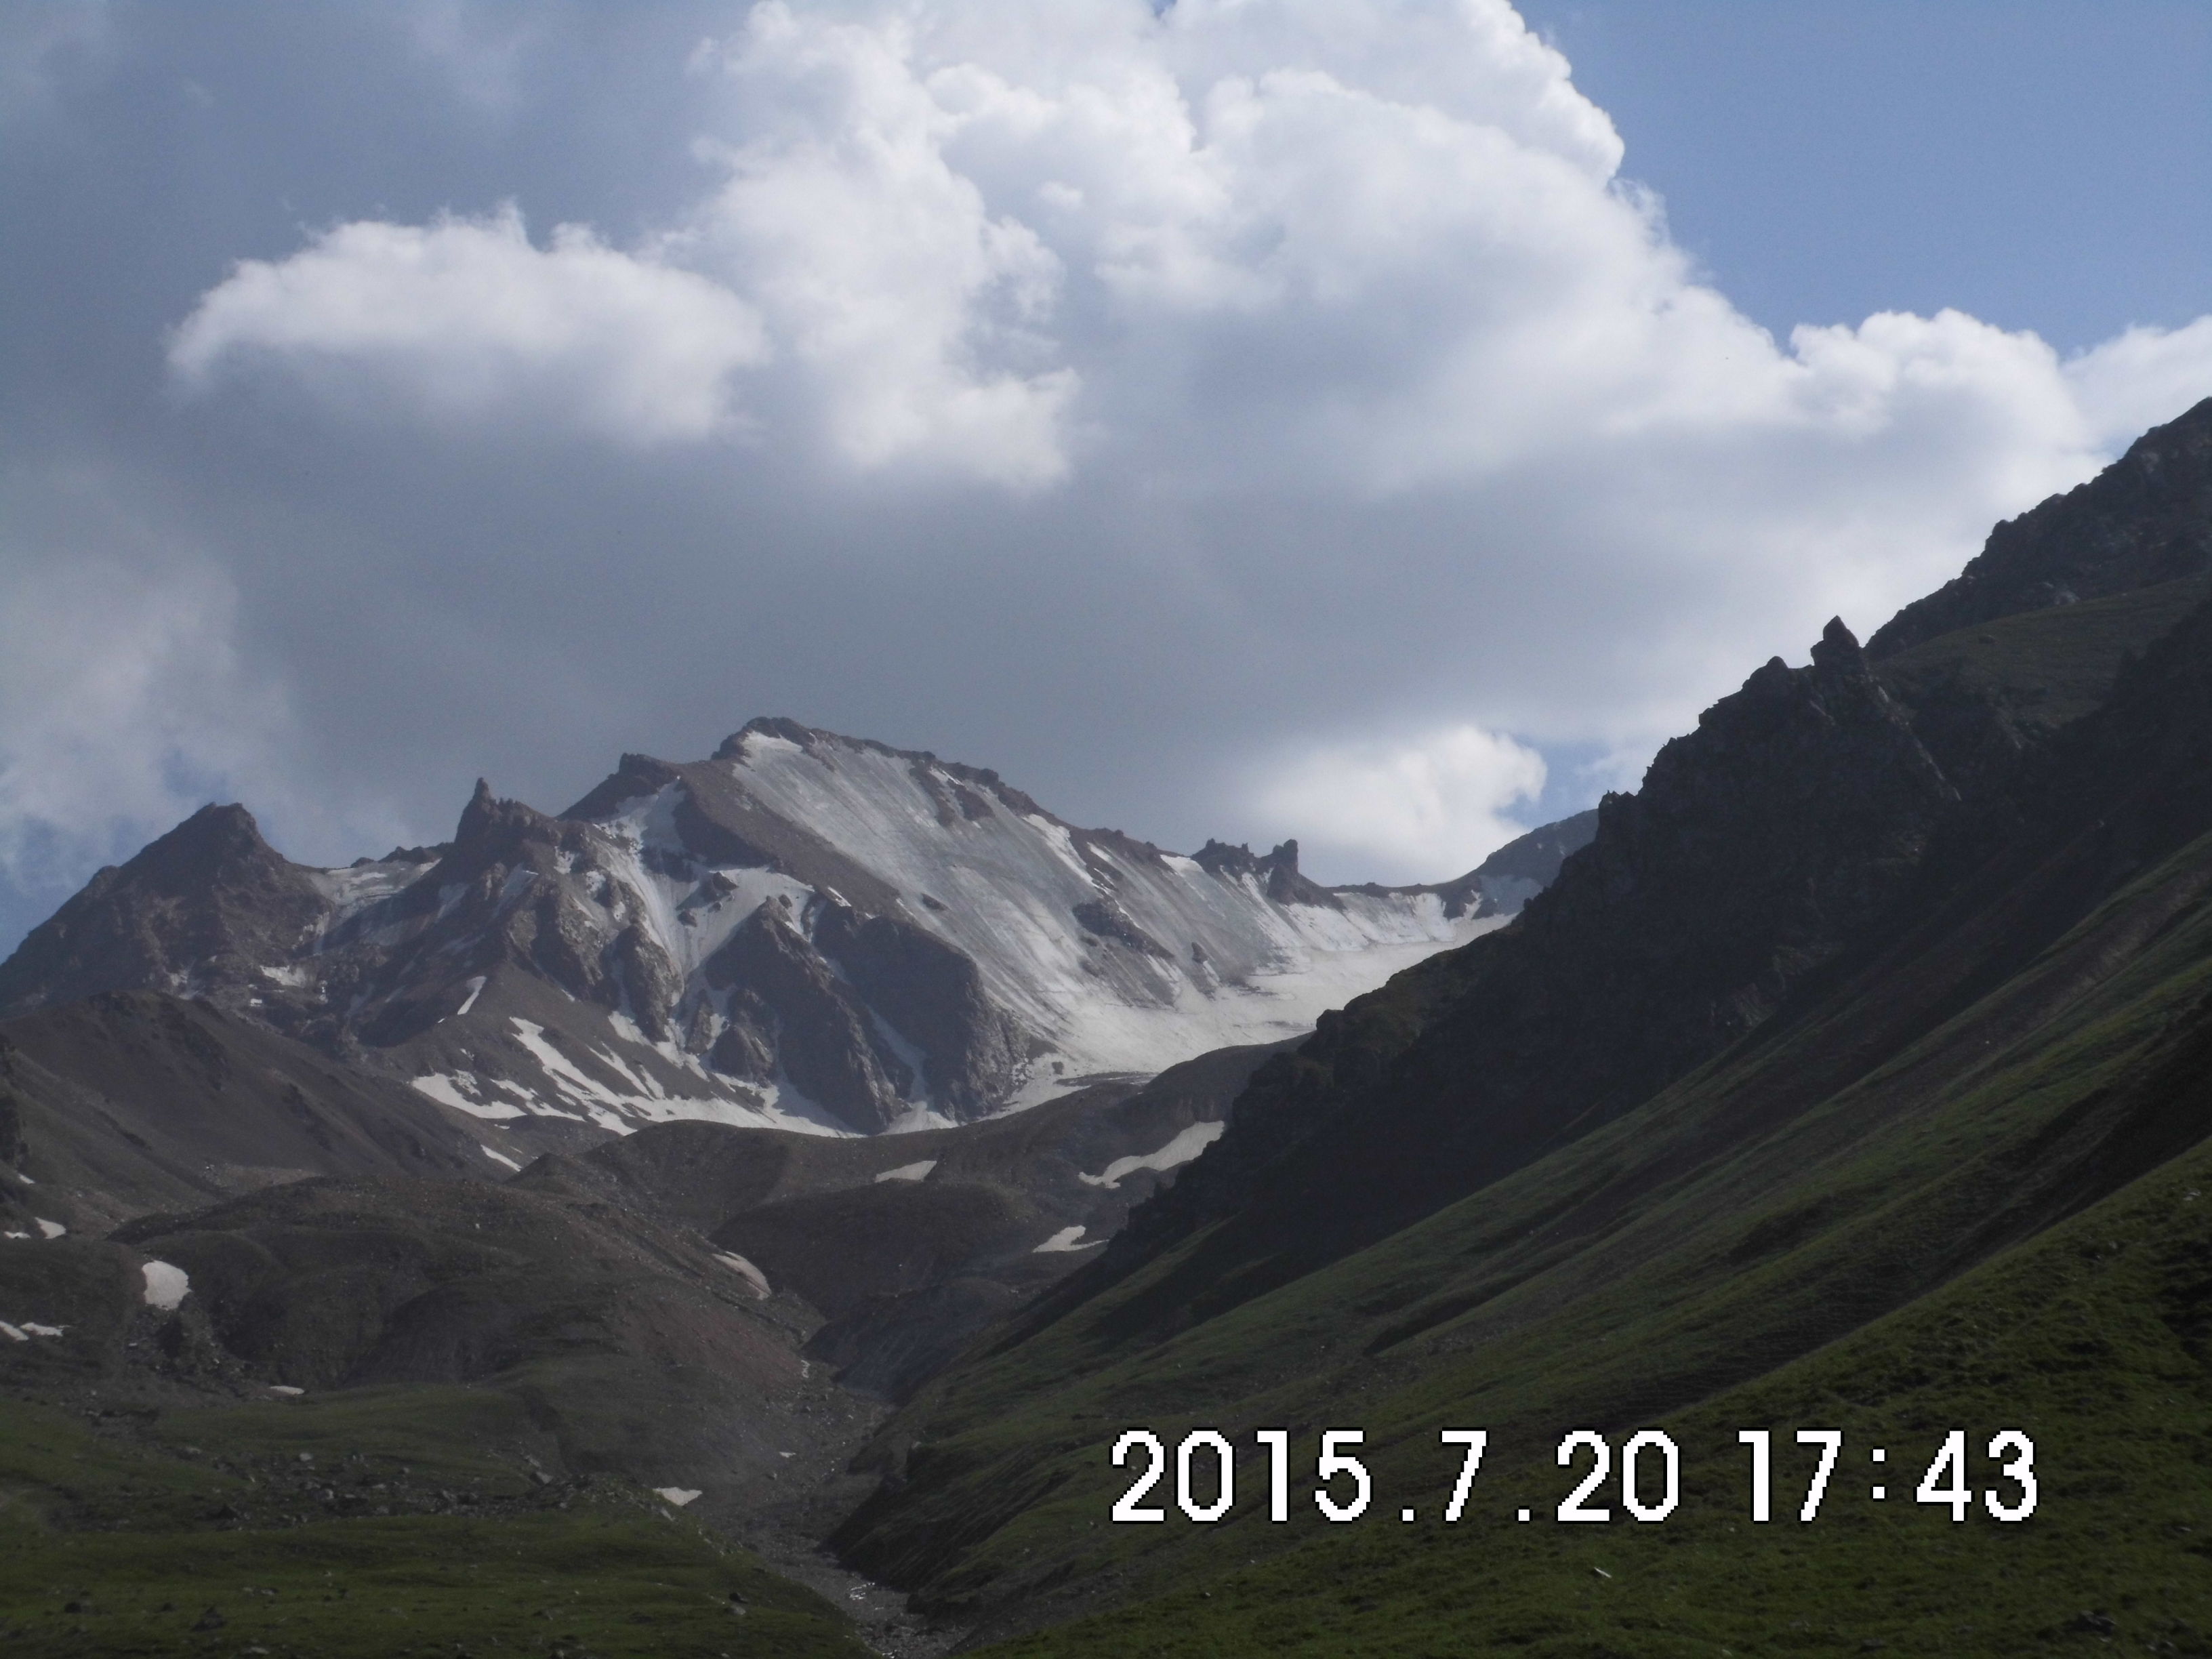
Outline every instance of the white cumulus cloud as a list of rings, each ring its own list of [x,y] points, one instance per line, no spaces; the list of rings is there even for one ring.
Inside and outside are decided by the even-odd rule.
[[[1632,464],[1698,445],[1721,464],[1794,443],[1856,487],[1859,459],[1889,432],[1963,419],[2015,440],[1996,465],[2008,491],[2078,477],[2115,422],[2203,380],[2202,341],[2140,330],[2071,374],[2039,341],[1951,313],[1804,328],[1780,344],[1696,276],[1651,200],[1618,178],[1623,148],[1608,119],[1573,87],[1569,65],[1498,0],[1185,0],[1157,15],[1145,0],[1074,0],[1055,6],[901,0],[814,9],[764,0],[731,38],[700,48],[690,70],[720,90],[716,126],[696,148],[723,176],[689,210],[627,252],[573,225],[533,246],[514,209],[423,226],[341,224],[286,260],[243,262],[179,330],[171,360],[191,383],[257,362],[320,386],[402,392],[429,411],[532,420],[556,407],[619,440],[703,439],[762,427],[866,471],[897,468],[1030,489],[1116,471],[1204,493],[1319,485],[1358,495],[1441,490],[1625,447]]]
[[[283,258],[246,261],[165,324],[213,498],[288,493],[291,542],[211,510],[205,546],[241,596],[237,648],[295,678],[312,769],[410,792],[426,732],[551,802],[592,763],[574,734],[639,712],[617,744],[678,750],[763,708],[962,754],[1016,775],[1059,810],[1121,820],[1162,842],[1297,835],[1328,877],[1455,875],[1526,821],[1547,749],[1607,754],[1620,774],[1771,653],[1801,652],[1833,613],[1863,633],[1957,571],[1995,522],[2087,477],[2136,433],[2212,392],[2212,322],[2130,331],[2079,356],[1956,311],[1811,319],[1780,339],[1751,321],[1669,236],[1663,205],[1625,175],[1622,135],[1503,0],[849,0],[765,1],[670,50],[608,78],[623,97],[665,83],[685,130],[632,158],[637,204],[532,237],[562,180],[524,178],[448,216],[343,217]],[[630,125],[631,108],[568,106],[592,82],[534,80],[582,23],[556,11],[521,39],[437,5],[407,53],[485,51],[489,93],[459,102],[568,139]],[[301,420],[245,392],[272,384],[379,425]],[[231,634],[206,629],[146,648],[218,663]],[[543,459],[529,446],[549,430],[587,434]],[[352,687],[388,686],[373,725]],[[442,799],[418,810],[420,835],[451,817]]]
[[[286,720],[279,697],[245,670],[234,651],[235,592],[222,574],[198,562],[174,561],[157,574],[101,557],[64,562],[0,561],[0,874],[17,888],[58,900],[90,866],[127,853],[201,805],[212,789],[234,773],[257,772]]]
[[[169,361],[187,384],[203,387],[224,370],[274,362],[337,398],[396,394],[447,422],[496,416],[533,421],[549,408],[617,442],[641,444],[704,437],[729,424],[728,379],[734,369],[761,361],[766,348],[757,314],[734,295],[693,273],[614,251],[581,226],[559,226],[544,249],[530,242],[520,214],[510,205],[481,219],[448,218],[422,228],[363,221],[338,226],[283,262],[245,260],[199,303],[173,338]]]
[[[1273,822],[1298,825],[1303,850],[1383,860],[1392,875],[1432,879],[1471,869],[1483,856],[1528,826],[1512,817],[1514,808],[1532,803],[1544,787],[1547,767],[1540,754],[1510,738],[1469,725],[1427,732],[1401,743],[1340,745],[1309,750],[1283,763],[1260,787],[1260,807]]]

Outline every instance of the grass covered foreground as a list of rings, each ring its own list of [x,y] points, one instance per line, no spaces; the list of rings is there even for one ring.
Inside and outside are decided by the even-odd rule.
[[[1176,1591],[988,1650],[1003,1656],[1521,1655],[1580,1659],[1769,1654],[2212,1653],[2212,1152],[2200,1150],[1898,1314],[1764,1379],[1659,1421],[1684,1451],[1681,1503],[1663,1522],[1629,1520],[1615,1479],[1590,1501],[1613,1510],[1607,1524],[1560,1524],[1552,1516],[1578,1476],[1553,1468],[1549,1447],[1501,1447],[1498,1469],[1476,1478],[1465,1516],[1454,1527],[1436,1518],[1450,1482],[1398,1474],[1424,1457],[1437,1471],[1456,1468],[1457,1451],[1405,1442],[1375,1458],[1377,1497],[1370,1516],[1274,1558],[1215,1571]],[[2020,1496],[1983,1452],[1993,1431],[2021,1427],[2035,1439],[2039,1497],[2033,1516],[2013,1525],[1991,1520],[1978,1495],[1993,1486],[2008,1505]],[[1912,1495],[1945,1432],[1967,1430],[1972,1509],[1964,1522]],[[1796,1518],[1819,1452],[1794,1443],[1796,1429],[1840,1428],[1845,1444],[1815,1520]],[[1735,1441],[1743,1427],[1774,1431],[1773,1520],[1748,1520],[1749,1453]],[[1241,1484],[1257,1496],[1263,1465],[1242,1467]],[[1193,1531],[1168,1497],[1169,1527]],[[1402,1524],[1401,1496],[1423,1518]]]
[[[867,1652],[833,1606],[623,1485],[544,1483],[513,1449],[528,1425],[506,1397],[470,1389],[393,1389],[284,1403],[174,1412],[0,1403],[0,1654],[21,1655],[463,1656],[507,1653],[624,1656],[861,1656]]]

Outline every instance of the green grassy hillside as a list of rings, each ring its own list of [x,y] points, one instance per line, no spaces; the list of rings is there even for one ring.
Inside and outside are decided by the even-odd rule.
[[[1450,1528],[1435,1519],[1438,1486],[1412,1477],[1413,1443],[1389,1461],[1407,1484],[1377,1476],[1386,1497],[1419,1502],[1425,1519],[1409,1527],[1393,1509],[1249,1565],[1212,1558],[1179,1589],[988,1651],[1012,1656],[1451,1655],[1490,1652],[1583,1656],[1755,1654],[2212,1653],[2212,1156],[2198,1152],[1858,1334],[1690,1410],[1657,1417],[1686,1455],[1680,1507],[1659,1523],[1628,1520],[1612,1491],[1610,1524],[1565,1526],[1549,1517],[1570,1484],[1538,1443],[1501,1446],[1500,1468],[1477,1477],[1467,1516]],[[2014,1525],[1915,1501],[1911,1492],[1948,1430],[1968,1431],[1972,1486],[2016,1506],[2019,1493],[1981,1454],[1993,1430],[2017,1426],[2033,1437],[2039,1490],[2033,1516]],[[1735,1433],[1756,1426],[1774,1431],[1775,1519],[1756,1526],[1747,1517],[1748,1455]],[[1796,1518],[1818,1453],[1793,1444],[1795,1429],[1840,1428],[1845,1448],[1813,1522]],[[1334,1421],[1376,1417],[1375,1407],[1356,1404]],[[1425,1461],[1440,1466],[1457,1457],[1430,1447]]]
[[[867,1652],[836,1608],[626,1484],[543,1482],[527,1456],[537,1431],[507,1395],[468,1389],[384,1389],[273,1405],[167,1411],[149,1407],[69,1411],[19,1402],[0,1402],[0,1650],[13,1656],[234,1655],[361,1656],[514,1653],[662,1656],[804,1656],[855,1659]]]
[[[2205,1398],[2188,1319],[2203,1319],[2204,1269],[2183,1264],[2115,1312],[2128,1342],[2067,1364],[2046,1308],[2002,1299],[2045,1268],[1979,1267],[2027,1239],[2033,1261],[2068,1260],[2057,1224],[2190,1147],[2212,1124],[2212,841],[2197,842],[2113,896],[2016,974],[1869,1068],[1859,1062],[1874,1034],[1970,981],[1973,950],[1929,948],[1835,988],[1814,1015],[1733,1051],[1638,1110],[1382,1243],[1161,1340],[1159,1307],[1203,1235],[1022,1341],[942,1380],[878,1445],[888,1486],[840,1534],[860,1564],[943,1609],[1006,1632],[1100,1606],[1231,1593],[1236,1574],[1255,1572],[1313,1613],[1332,1597],[1353,1597],[1365,1650],[1417,1653],[1510,1639],[1482,1609],[1547,1605],[1556,1580],[1595,1547],[1579,1528],[1512,1527],[1487,1540],[1392,1519],[1402,1504],[1434,1516],[1454,1468],[1435,1442],[1442,1425],[1488,1427],[1498,1487],[1525,1479],[1559,1498],[1550,1454],[1564,1431],[1682,1422],[1695,1491],[1737,1465],[1731,1390],[1780,1388],[1802,1361],[1858,1414],[1741,1415],[1740,1425],[1842,1426],[1856,1443],[1889,1434],[1919,1462],[1932,1429],[2051,1425],[2057,1470],[2107,1466],[2128,1436],[2082,1399]],[[1194,1423],[1220,1427],[1249,1449],[1255,1426],[1290,1426],[1309,1463],[1320,1428],[1361,1427],[1385,1518],[1326,1528],[1302,1498],[1286,1526],[1258,1515],[1259,1463],[1232,1517],[1213,1526],[1115,1527],[1105,1517],[1127,1479],[1106,1463],[1119,1430],[1142,1424],[1174,1440]],[[2201,1563],[2179,1533],[2156,1549],[2131,1532],[2126,1548],[2034,1558],[2043,1588],[2103,1613],[2112,1573],[2148,1606],[2165,1577]],[[1626,1548],[1711,1562],[1682,1578],[1681,1630],[1784,1638],[1798,1611],[1769,1627],[1752,1611],[1699,1626],[1693,1605],[1741,1571],[1686,1511]],[[1780,1541],[1763,1532],[1775,1575],[1802,1570],[1814,1601],[1864,1578],[1878,1602],[1882,1578],[1849,1566],[1864,1528],[1919,1525],[1911,1506]],[[2067,1486],[2087,1526],[2117,1527],[2129,1504],[2197,1481],[2160,1442],[2153,1482]],[[1232,1629],[1282,1646],[1293,1634],[1246,1604],[1202,1626],[1226,1650]],[[1943,1366],[1914,1365],[1912,1345],[1963,1320],[1980,1336]],[[1312,1651],[1351,1651],[1348,1624],[1322,1618],[1304,1637]],[[1991,1644],[1964,1650],[2006,1651],[2022,1626],[1966,1614]],[[1890,1360],[1804,1359],[1839,1338]],[[1987,1575],[1959,1593],[1978,1607],[2009,1593]],[[1853,1364],[1890,1382],[1855,1394],[1840,1382]],[[1910,1305],[1903,1335],[1863,1328]],[[2173,1198],[2160,1203],[2195,1228],[2203,1212]],[[1992,1564],[2027,1546],[1988,1542]],[[1661,1646],[1555,1650],[1659,1653]]]
[[[2124,659],[2141,653],[2166,634],[2212,591],[2212,578],[2193,575],[2070,605],[2025,611],[1930,639],[1878,660],[1875,671],[1891,691],[1917,709],[1941,696],[1966,694],[1998,705],[2023,726],[2053,732],[2092,712],[2106,698]]]

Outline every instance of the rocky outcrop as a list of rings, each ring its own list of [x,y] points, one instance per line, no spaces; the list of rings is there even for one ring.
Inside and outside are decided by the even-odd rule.
[[[981,1116],[1018,1088],[1030,1062],[1034,1038],[1013,1018],[991,1004],[975,961],[927,930],[895,916],[862,916],[848,906],[824,905],[816,923],[816,943],[842,967],[848,980],[883,1018],[922,1053],[927,1092],[956,1117]]]
[[[2094,479],[1994,528],[1983,550],[1954,580],[1901,611],[1868,641],[1869,654],[1878,660],[1937,636],[2019,613],[2141,589],[2212,570],[2212,398],[2207,398],[2170,423],[2151,429]]]
[[[1261,886],[1269,898],[1277,902],[1341,908],[1341,902],[1332,891],[1305,878],[1298,869],[1298,846],[1295,838],[1282,842],[1265,854],[1255,856],[1247,844],[1231,845],[1210,839],[1193,858],[1201,867],[1217,877],[1227,878],[1249,878]]]
[[[1893,914],[1911,886],[1930,840],[1960,799],[1840,621],[1832,622],[1804,669],[1771,660],[1658,754],[1639,793],[1606,797],[1593,837],[1511,927],[1419,967],[1323,1020],[1312,1040],[1256,1074],[1227,1137],[1165,1195],[1136,1213],[1099,1271],[1112,1274],[1224,1218],[1233,1224],[1209,1243],[1208,1268],[1247,1295],[1379,1237],[1628,1109],[1770,1018],[1797,988]]]
[[[263,964],[283,963],[312,942],[327,907],[310,878],[269,848],[251,814],[238,805],[209,805],[119,866],[105,868],[25,940],[0,969],[0,1016],[126,986],[203,993],[252,983]]]
[[[866,1004],[797,930],[785,905],[764,905],[741,925],[706,966],[707,984],[718,991],[744,988],[773,1018],[773,1046],[792,1082],[805,1095],[863,1133],[883,1130],[898,1118],[916,1081],[910,1068],[874,1027]]]

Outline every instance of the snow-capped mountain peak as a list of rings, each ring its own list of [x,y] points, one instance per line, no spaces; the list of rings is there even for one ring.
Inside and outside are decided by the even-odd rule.
[[[1215,842],[1187,857],[1117,832],[1070,825],[991,772],[771,718],[738,731],[707,760],[678,764],[632,754],[579,803],[553,817],[477,787],[449,843],[325,872],[289,865],[268,850],[242,811],[205,830],[248,895],[204,917],[170,894],[162,915],[193,939],[190,961],[72,960],[70,939],[92,938],[112,911],[143,909],[154,871],[107,871],[0,969],[0,999],[19,1007],[111,985],[73,982],[137,973],[397,1075],[455,1112],[561,1136],[686,1116],[861,1133],[964,1121],[1031,1104],[1102,1074],[1150,1073],[1213,1048],[1280,1040],[1423,957],[1501,923],[1534,884],[1504,874],[1426,889],[1325,889],[1298,874],[1295,842],[1261,854]]]

